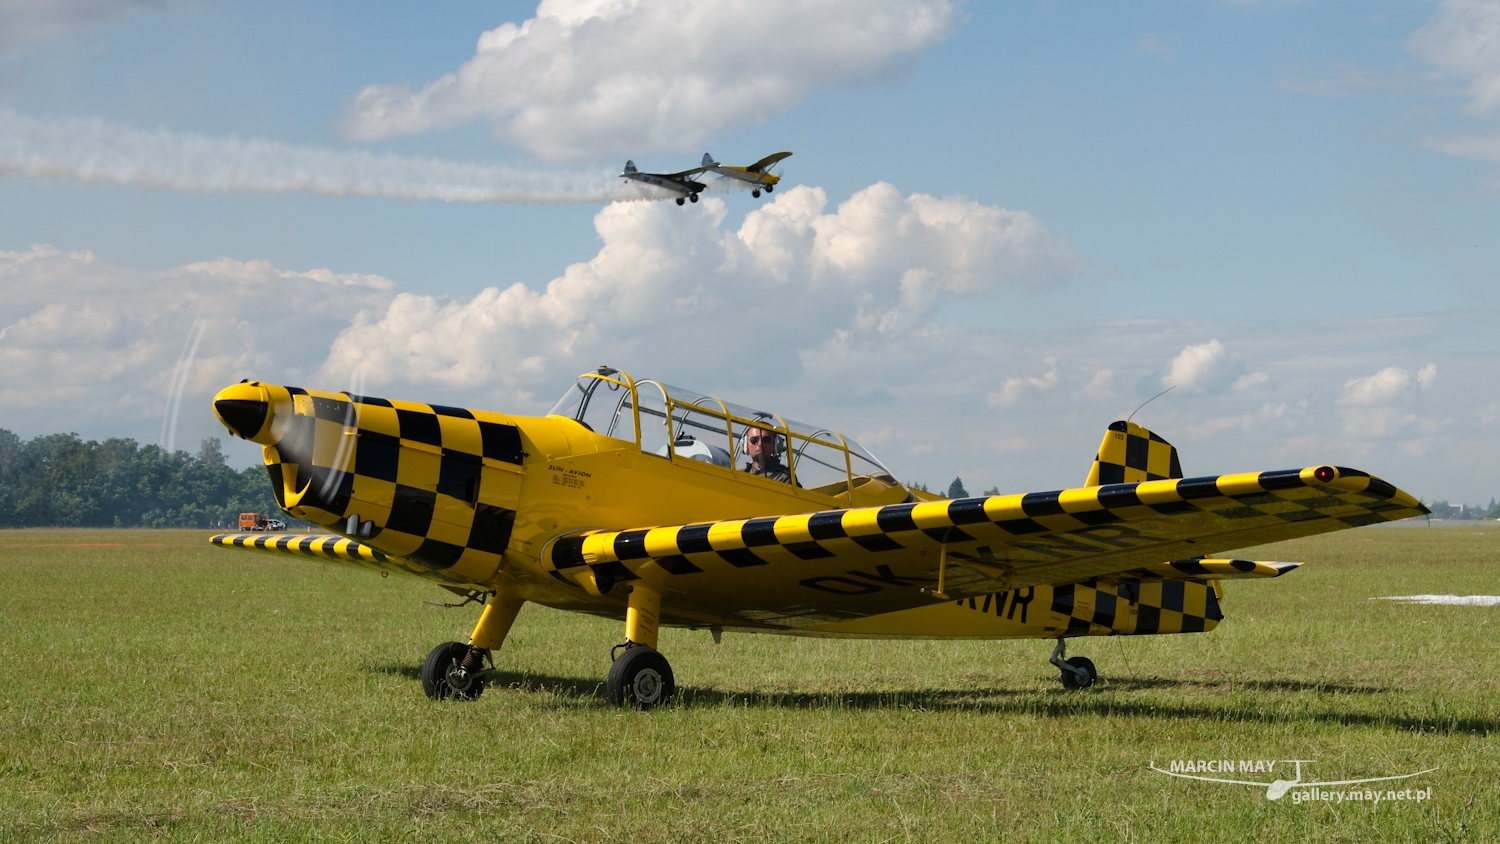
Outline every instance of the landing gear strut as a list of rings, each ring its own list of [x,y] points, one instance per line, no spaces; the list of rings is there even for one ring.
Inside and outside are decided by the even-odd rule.
[[[657,650],[661,595],[642,583],[634,583],[628,596],[626,619],[626,641],[621,652],[619,647],[607,679],[607,692],[610,700],[617,705],[630,705],[640,709],[649,709],[666,703],[675,693],[675,679],[669,663]]]
[[[1062,685],[1068,690],[1079,690],[1091,687],[1097,678],[1097,672],[1092,662],[1083,656],[1064,660],[1066,649],[1066,639],[1060,637],[1048,662],[1060,668]]]

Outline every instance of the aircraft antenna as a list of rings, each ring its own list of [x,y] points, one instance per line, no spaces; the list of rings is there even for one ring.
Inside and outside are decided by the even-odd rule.
[[[1162,391],[1144,402],[1133,411],[1127,418],[1126,422],[1128,423],[1133,417],[1137,413],[1145,406],[1175,388],[1176,384]]]

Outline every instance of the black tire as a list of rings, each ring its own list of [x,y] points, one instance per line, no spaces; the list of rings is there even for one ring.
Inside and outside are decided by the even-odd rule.
[[[1097,677],[1097,672],[1093,663],[1085,657],[1075,657],[1065,660],[1067,664],[1084,672],[1085,677],[1079,677],[1074,671],[1061,671],[1061,680],[1064,687],[1071,690],[1079,690],[1088,688],[1093,685]]]
[[[769,193],[773,191],[774,185],[767,185],[765,186],[765,190],[768,194]]]
[[[681,206],[685,204],[685,200],[682,196],[675,199],[677,205]]]
[[[694,203],[698,202],[698,196],[695,192],[694,194],[690,195],[690,201]]]
[[[456,686],[453,674],[468,653],[470,646],[457,642],[446,642],[433,649],[426,658],[421,671],[421,679],[424,692],[430,699],[437,700],[449,699],[476,700],[484,691],[484,680],[482,676],[471,677],[460,686]]]
[[[615,660],[608,675],[607,690],[610,700],[617,705],[630,705],[640,709],[649,709],[665,704],[675,693],[675,682],[672,670],[667,660],[657,650],[641,645],[631,645]]]
[[[761,196],[761,192],[758,188],[751,191],[753,197],[758,198]]]

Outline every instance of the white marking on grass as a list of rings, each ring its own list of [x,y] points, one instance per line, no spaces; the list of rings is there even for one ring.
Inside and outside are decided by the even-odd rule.
[[[1469,596],[1449,595],[1424,594],[1420,595],[1376,597],[1369,600],[1383,600],[1394,601],[1406,604],[1448,605],[1493,606],[1500,605],[1500,596],[1484,595],[1473,595]]]

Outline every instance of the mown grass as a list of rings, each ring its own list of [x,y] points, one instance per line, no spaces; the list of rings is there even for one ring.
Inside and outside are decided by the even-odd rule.
[[[0,544],[0,839],[505,840],[527,841],[978,840],[1062,841],[1494,840],[1500,837],[1500,704],[1495,669],[1498,608],[1392,605],[1369,597],[1421,593],[1495,594],[1500,588],[1500,529],[1378,528],[1255,549],[1257,559],[1305,559],[1310,565],[1277,581],[1228,583],[1224,625],[1205,635],[1076,640],[1069,653],[1091,656],[1104,678],[1093,690],[1065,693],[1045,660],[1051,643],[829,641],[729,635],[716,647],[706,632],[664,631],[661,642],[682,687],[680,702],[651,714],[616,710],[603,702],[600,688],[619,624],[529,606],[497,661],[505,681],[474,703],[430,702],[422,695],[416,669],[434,643],[464,638],[477,613],[423,605],[448,594],[419,582],[211,548],[200,531],[6,531]],[[1432,787],[1431,802],[1363,804],[1269,802],[1257,789],[1175,780],[1146,770],[1151,761],[1218,759],[1313,759],[1308,778],[1343,779],[1442,769],[1399,787]]]

